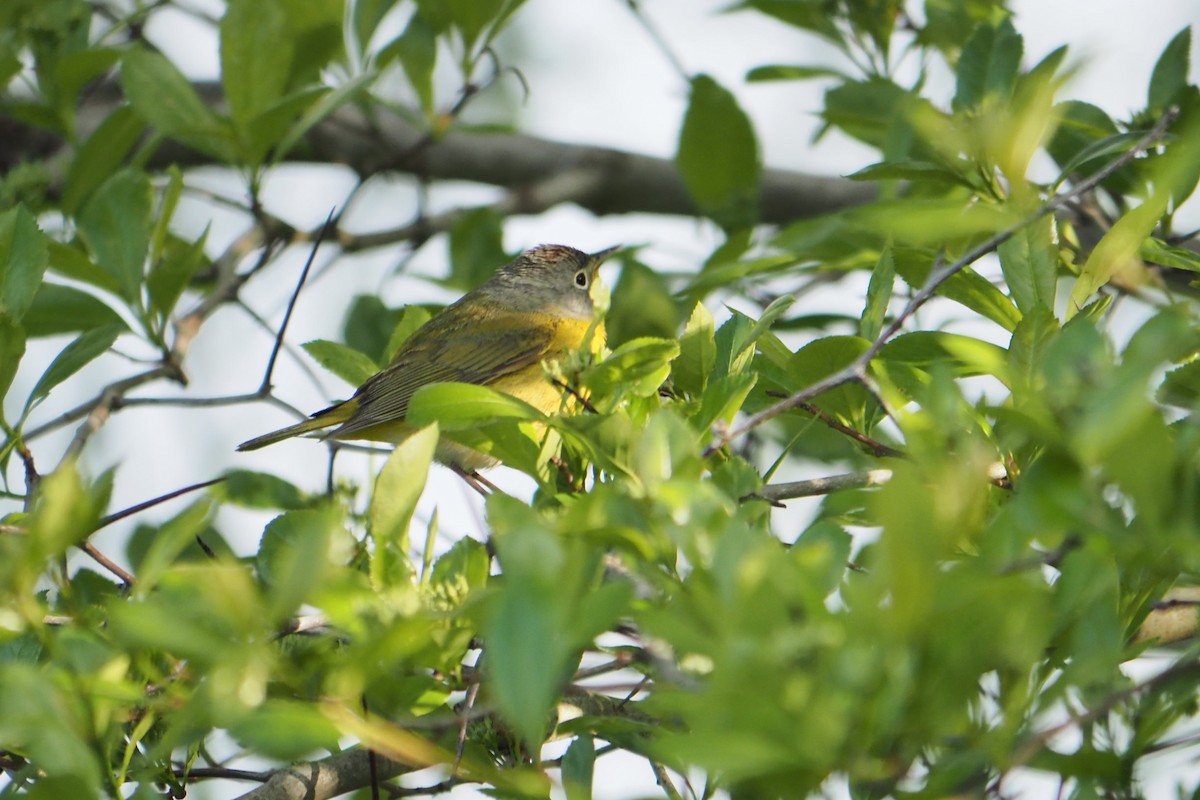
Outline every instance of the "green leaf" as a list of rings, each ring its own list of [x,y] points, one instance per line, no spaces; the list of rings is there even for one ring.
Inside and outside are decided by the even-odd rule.
[[[37,503],[27,522],[30,546],[26,557],[44,571],[47,559],[59,557],[70,547],[80,542],[94,530],[111,488],[111,475],[91,486],[85,484],[73,459],[67,458],[50,475],[42,477],[37,496]]]
[[[827,4],[821,0],[744,0],[729,10],[752,9],[775,18],[795,27],[820,35],[832,43],[843,46],[842,35]]]
[[[434,423],[421,428],[398,445],[385,464],[376,481],[367,517],[375,548],[370,567],[372,583],[377,590],[393,585],[412,573],[407,559],[409,524],[425,486],[428,472],[433,460],[439,437],[438,425]]]
[[[733,95],[708,76],[700,75],[692,79],[690,99],[681,130],[676,157],[676,164],[692,198],[699,209],[727,230],[745,227],[756,222],[761,164],[753,126]]]
[[[403,33],[380,52],[380,62],[387,65],[393,58],[398,59],[410,84],[417,96],[427,118],[431,118],[435,112],[433,75],[437,57],[437,45],[436,32],[421,13],[413,15]]]
[[[1020,312],[1009,297],[980,275],[969,268],[965,268],[947,279],[938,289],[937,294],[959,303],[1010,331],[1014,329],[1021,317]],[[921,288],[927,279],[931,268],[931,261],[928,253],[908,248],[896,248],[894,252],[897,273],[913,288]]]
[[[865,351],[870,344],[861,338],[849,336],[828,336],[808,343],[793,354],[787,365],[788,376],[792,383],[788,388],[789,392],[801,390],[812,385],[849,365]],[[813,402],[829,413],[854,427],[864,430],[870,396],[861,387],[854,385],[845,385],[817,396]]]
[[[608,345],[614,347],[638,337],[652,337],[675,338],[680,321],[678,308],[665,282],[659,274],[634,259],[626,259],[618,281],[613,290],[610,308],[605,317]]]
[[[406,340],[423,325],[430,320],[432,316],[428,310],[419,306],[407,306],[401,311],[399,320],[395,325],[389,338],[384,353],[384,362],[389,363]]]
[[[546,418],[537,409],[521,400],[486,386],[462,383],[444,382],[425,386],[417,390],[410,401],[405,421],[415,426],[423,426],[436,421],[443,431],[459,431],[474,428],[481,422],[502,419],[537,421]]]
[[[315,340],[302,344],[303,349],[319,363],[328,370],[353,386],[359,386],[379,371],[379,366],[366,354],[340,343],[327,340]]]
[[[864,339],[873,340],[879,336],[893,292],[895,275],[895,263],[890,246],[883,250],[872,272],[866,295],[866,304],[859,324],[859,335]]]
[[[1020,311],[1028,312],[1039,306],[1053,310],[1054,306],[1059,257],[1053,239],[1053,220],[1047,215],[1022,228],[998,248],[998,254],[1005,279],[1012,297]]]
[[[141,555],[131,562],[137,577],[136,592],[140,597],[152,591],[165,571],[178,560],[181,554],[190,546],[194,547],[196,537],[206,529],[213,506],[212,501],[206,498],[193,503],[157,528],[143,553],[134,553],[132,546],[128,548],[129,555]]]
[[[339,733],[336,727],[322,711],[319,705],[304,701],[277,699],[269,699],[229,727],[229,733],[236,741],[251,752],[257,752],[268,758],[284,761],[296,761],[316,751],[338,749]]]
[[[1191,44],[1191,27],[1184,28],[1172,38],[1160,56],[1154,67],[1149,85],[1147,107],[1149,111],[1157,114],[1168,107],[1188,84]]]
[[[252,121],[285,96],[297,42],[289,34],[286,8],[280,0],[230,0],[220,24],[220,61],[222,82],[233,120],[240,133],[245,137]]]
[[[289,511],[271,521],[264,531],[255,560],[258,573],[267,588],[267,613],[270,624],[282,621],[295,613],[300,604],[312,600],[322,585],[322,577],[329,568],[331,544],[343,525],[343,511],[336,506],[330,505],[324,507]]]
[[[756,372],[749,371],[721,376],[711,381],[702,396],[699,411],[690,419],[697,429],[708,431],[717,420],[721,420],[728,424],[740,410],[749,393],[757,382],[758,376]]]
[[[487,32],[484,43],[490,42],[503,26],[506,21],[522,4],[524,0],[435,0],[441,7],[441,13],[459,30],[467,51],[472,50],[477,40]],[[427,12],[430,4],[426,2],[421,4],[421,12]]]
[[[122,318],[105,303],[93,295],[72,287],[53,283],[43,282],[21,322],[29,337],[42,337],[83,331],[108,326],[126,327]]]
[[[28,793],[32,800],[51,800],[57,797],[99,797],[104,793],[101,775],[108,771],[100,767],[89,734],[80,729],[84,725],[72,711],[78,698],[59,688],[57,678],[65,672],[22,664],[0,664],[0,738],[8,747],[21,752],[48,780],[34,782],[43,791]]]
[[[83,144],[69,166],[62,196],[63,209],[70,214],[75,214],[91,196],[94,191],[126,162],[128,156],[145,131],[145,122],[130,106],[120,106],[109,115]]]
[[[503,265],[512,260],[503,247],[502,218],[498,212],[490,207],[480,207],[466,212],[456,221],[449,234],[449,250],[451,269],[446,284],[454,288],[466,291],[475,288],[487,280]]]
[[[484,587],[488,582],[490,567],[490,558],[484,545],[475,539],[465,537],[454,543],[448,551],[437,559],[430,573],[429,583],[439,587],[443,596],[456,596],[461,599],[466,597],[470,590]]]
[[[43,399],[56,387],[109,349],[123,330],[125,326],[107,326],[86,331],[65,348],[51,363],[36,383],[26,403],[25,414],[38,402]]]
[[[33,216],[24,206],[19,205],[0,215],[0,312],[5,312],[16,321],[20,321],[32,304],[48,264],[48,253],[46,239]]]
[[[861,181],[896,180],[920,181],[961,186],[971,189],[976,188],[967,177],[944,166],[933,162],[913,159],[902,159],[895,161],[882,162],[870,165],[845,177],[851,180]]]
[[[140,295],[143,272],[150,236],[150,218],[152,198],[149,178],[143,173],[127,169],[115,174],[97,189],[79,216],[79,232],[91,250],[98,265],[115,279],[122,298],[135,303]]]
[[[223,481],[209,488],[209,493],[220,502],[228,503],[246,508],[295,510],[305,508],[311,504],[309,498],[292,483],[272,474],[246,470],[232,470],[223,474]]]
[[[571,667],[570,658],[579,631],[570,629],[573,605],[583,587],[576,583],[584,578],[585,565],[572,558],[561,541],[546,525],[538,513],[521,502],[499,493],[488,497],[487,516],[493,528],[493,539],[505,581],[484,608],[484,633],[489,679],[497,705],[514,731],[530,745],[541,743],[558,689]]]
[[[1170,246],[1162,240],[1152,236],[1147,238],[1140,248],[1139,254],[1142,259],[1163,266],[1175,269],[1179,269],[1195,273],[1200,273],[1200,255],[1190,249]]]
[[[379,24],[384,18],[396,5],[399,0],[356,0],[353,4],[352,14],[353,29],[360,51],[368,50],[370,43]]]
[[[275,145],[274,160],[282,160],[313,127],[350,102],[367,92],[370,86],[380,77],[375,71],[367,71],[340,85],[332,91],[320,91],[312,96],[317,98],[313,103],[308,95],[299,105],[304,110],[299,119],[290,125]]]
[[[713,317],[703,304],[697,303],[692,312],[680,341],[680,353],[672,364],[672,379],[677,389],[693,397],[700,397],[713,370],[716,358],[715,329]]]
[[[907,120],[908,115],[916,100],[914,95],[889,80],[882,78],[872,78],[866,81],[855,81],[845,82],[826,92],[822,117],[830,125],[836,126],[849,135],[881,150],[885,149],[899,122]]]
[[[136,47],[127,51],[123,57],[121,80],[127,97],[137,115],[166,135],[187,145],[226,162],[234,161],[231,133],[226,124],[205,103],[196,92],[190,81],[163,55]]]
[[[952,105],[955,110],[979,108],[989,98],[1000,100],[1010,96],[1018,74],[1023,48],[1023,39],[1016,31],[1008,17],[997,25],[982,24],[975,31],[964,47],[959,59],[956,71],[956,93]]]
[[[64,277],[82,282],[116,295],[120,295],[120,288],[115,278],[91,261],[79,246],[65,244],[50,238],[48,245],[51,270]]]
[[[562,759],[562,780],[567,800],[592,800],[592,786],[594,774],[595,756],[596,756],[594,742],[591,736],[581,735],[574,740],[568,748]]]
[[[1105,159],[1130,150],[1145,138],[1147,131],[1133,131],[1113,135],[1091,142],[1074,153],[1062,167],[1060,175],[1056,183],[1060,183],[1070,178],[1081,171],[1083,166],[1099,159]]]
[[[673,340],[642,337],[624,343],[602,361],[585,370],[581,377],[583,383],[598,393],[604,395],[610,393],[619,386],[628,388],[638,396],[649,396],[655,393],[669,374],[671,361],[679,354],[679,343]]]
[[[1191,361],[1166,373],[1155,397],[1159,402],[1184,408],[1196,409],[1200,407],[1200,361]]]
[[[0,399],[5,396],[15,375],[25,350],[26,335],[20,324],[5,311],[0,309]]]
[[[402,311],[388,308],[375,294],[362,294],[354,297],[345,314],[343,325],[343,339],[346,345],[367,355],[378,364],[387,363],[386,346],[401,317]]]
[[[817,78],[836,78],[845,80],[846,76],[843,72],[829,67],[794,65],[766,65],[753,68],[747,73],[746,82],[759,82],[789,80],[805,80]]]
[[[192,277],[202,268],[211,263],[205,252],[207,231],[193,243],[170,234],[165,237],[160,258],[154,264],[145,282],[151,310],[165,319],[170,316]]]

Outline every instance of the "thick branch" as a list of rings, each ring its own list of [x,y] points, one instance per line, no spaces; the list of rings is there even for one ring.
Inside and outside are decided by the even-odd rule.
[[[344,164],[363,176],[392,171],[438,180],[465,180],[517,190],[546,182],[565,173],[594,173],[603,177],[587,187],[572,201],[596,214],[639,213],[690,215],[697,213],[672,160],[631,153],[609,148],[557,142],[516,133],[449,133],[434,140],[395,114],[375,104],[368,113],[358,106],[346,106],[314,127],[287,160]],[[770,168],[762,176],[761,207],[762,222],[780,224],[868,202],[876,196],[875,185]],[[0,173],[21,161],[51,159],[67,146],[58,136],[0,115],[0,130],[7,145],[0,157]],[[106,84],[93,91],[79,114],[80,135],[85,137],[124,101],[116,84]],[[214,163],[210,157],[169,141],[160,146],[148,164],[154,168],[169,165],[198,166]],[[218,83],[199,83],[195,87],[209,103],[218,107],[223,101]]]
[[[266,783],[242,795],[242,800],[323,800],[341,795],[371,785],[370,751],[357,748],[337,753],[319,761],[299,763],[275,772]],[[405,766],[377,755],[376,760],[376,774],[380,781],[387,780],[409,770]]]

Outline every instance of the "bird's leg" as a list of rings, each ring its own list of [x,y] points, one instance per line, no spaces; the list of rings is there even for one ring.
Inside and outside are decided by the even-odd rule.
[[[491,493],[500,491],[494,484],[485,478],[476,470],[467,471],[457,465],[451,465],[450,468],[470,486],[485,498]]]

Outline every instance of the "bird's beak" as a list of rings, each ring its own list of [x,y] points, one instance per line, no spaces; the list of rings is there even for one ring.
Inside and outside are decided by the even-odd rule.
[[[593,275],[609,256],[622,249],[623,245],[617,245],[589,254],[589,259]]]

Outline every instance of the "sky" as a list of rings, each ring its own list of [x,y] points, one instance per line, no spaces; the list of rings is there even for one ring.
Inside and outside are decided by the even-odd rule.
[[[622,0],[528,0],[500,49],[517,54],[530,94],[517,108],[517,128],[546,138],[614,147],[671,158],[687,98],[687,83]],[[717,13],[730,3],[707,0],[646,0],[639,5],[687,72],[708,72],[735,93],[757,127],[765,165],[830,175],[849,174],[876,159],[863,147],[836,133],[812,144],[824,83],[745,84],[749,68],[768,63],[839,63],[832,47],[753,13]],[[257,453],[234,454],[236,442],[293,421],[276,408],[259,405],[194,411],[148,410],[118,414],[98,433],[87,462],[93,471],[120,464],[112,508],[121,508],[235,467],[273,471],[314,492],[324,487],[326,448],[309,441],[290,441]],[[1024,35],[1027,65],[1068,41],[1079,70],[1063,95],[1089,101],[1119,117],[1142,105],[1152,66],[1168,40],[1185,25],[1200,23],[1200,2],[1183,0],[1018,0],[1016,28]],[[559,207],[539,216],[510,219],[504,241],[509,251],[547,241],[570,244],[590,251],[616,243],[647,244],[641,257],[654,268],[692,270],[720,240],[711,226],[691,220],[625,215],[597,219],[573,207]],[[322,274],[301,297],[287,341],[295,345],[313,338],[339,338],[343,310],[356,293],[379,293],[389,305],[454,299],[425,280],[393,278],[396,251],[355,256],[353,266]],[[207,325],[188,360],[196,394],[241,393],[257,387],[271,340],[238,312],[229,308]],[[266,181],[266,205],[294,224],[315,228],[354,182],[338,169],[289,168]],[[478,498],[447,470],[433,470],[417,524],[438,508],[445,545],[462,534],[479,536],[484,528]],[[178,57],[187,73],[198,78],[216,76],[216,36],[185,17],[171,17],[147,30],[153,39]],[[408,182],[379,181],[356,211],[354,223],[361,231],[389,227],[407,220],[413,211]],[[286,359],[275,379],[279,395],[301,409],[314,410],[353,390],[326,376],[320,389]],[[648,766],[633,758],[616,764],[605,758],[598,764],[606,778],[595,787],[598,800],[657,794]],[[289,251],[253,295],[258,311],[277,321],[306,253]],[[179,230],[196,236],[209,225],[214,246],[239,234],[237,216],[194,200],[185,203]],[[240,551],[251,552],[269,515],[222,510],[218,526],[233,533]],[[435,207],[481,203],[498,196],[492,188],[457,185],[434,195]],[[445,247],[427,246],[413,263],[417,272],[433,276],[445,269]],[[124,363],[100,363],[81,376],[93,388],[127,373]],[[357,479],[366,482],[383,461],[355,456],[338,464]],[[189,175],[194,182],[224,192],[236,191],[237,183],[214,169]],[[528,493],[528,479],[500,468],[490,477],[508,491]],[[117,553],[131,526],[113,526],[96,543]],[[45,420],[83,398],[55,394],[38,415]],[[50,464],[70,436],[70,430],[38,443]],[[952,94],[952,77],[934,72],[929,86],[933,96]],[[800,526],[807,510],[800,504],[781,515],[781,527]],[[1172,769],[1147,784],[1152,796],[1167,797]],[[804,301],[834,306],[845,297],[833,290]],[[28,390],[40,369],[23,369],[17,379]],[[163,519],[183,507],[174,503],[149,517]],[[807,477],[801,465],[779,479]],[[173,393],[155,386],[142,394],[161,396]],[[453,797],[481,796],[464,788]]]

